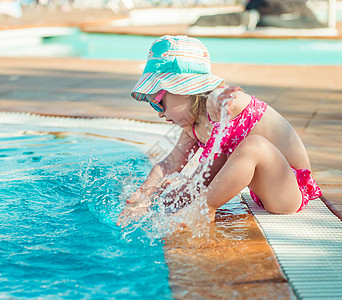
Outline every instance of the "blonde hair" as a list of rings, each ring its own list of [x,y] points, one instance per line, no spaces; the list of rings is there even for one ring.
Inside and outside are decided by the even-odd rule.
[[[213,90],[199,94],[195,95],[192,96],[192,103],[191,107],[192,113],[196,120],[198,120],[199,116],[206,113],[206,106],[207,100],[209,95]],[[219,87],[223,87],[225,85],[223,81],[222,83],[219,84],[215,89]]]
[[[195,119],[197,121],[200,115],[205,114],[207,110],[206,104],[209,96],[213,91],[209,91],[207,92],[195,95],[192,96],[191,111],[191,112]],[[224,87],[224,83],[222,83],[217,87]],[[243,89],[239,87],[238,91],[240,91],[244,92],[244,90]]]
[[[191,100],[192,100],[191,106],[191,110],[192,114],[196,120],[200,117],[199,116],[206,113],[206,105],[208,97],[211,92],[211,91],[200,94],[194,95],[193,95]]]

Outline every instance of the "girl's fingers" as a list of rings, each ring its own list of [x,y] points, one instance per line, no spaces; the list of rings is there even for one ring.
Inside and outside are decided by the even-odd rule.
[[[126,200],[127,205],[128,204],[132,204],[138,201],[137,200],[137,199],[134,198],[134,200],[132,197]]]
[[[139,220],[148,210],[149,205],[148,204],[140,203],[139,205],[135,205],[127,206],[123,209],[119,215],[118,219],[117,226],[125,227],[130,223]]]
[[[133,193],[130,198],[129,197],[126,201],[127,204],[133,204],[139,202],[139,201],[142,197],[142,194],[140,193]]]

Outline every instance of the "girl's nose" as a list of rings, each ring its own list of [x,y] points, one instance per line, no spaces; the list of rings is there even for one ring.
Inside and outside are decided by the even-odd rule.
[[[165,116],[164,112],[158,112],[159,119],[160,118],[166,117]]]

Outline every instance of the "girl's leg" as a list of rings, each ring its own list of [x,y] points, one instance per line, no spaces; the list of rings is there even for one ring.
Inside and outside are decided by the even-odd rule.
[[[280,151],[271,143],[266,139],[258,135],[251,135],[244,139],[235,150],[209,185],[206,195],[208,204],[211,214],[219,207],[227,202],[242,190],[245,186],[249,186],[262,202],[266,211],[273,213],[293,213],[298,210],[302,202],[302,196],[298,186],[296,178],[290,166]]]

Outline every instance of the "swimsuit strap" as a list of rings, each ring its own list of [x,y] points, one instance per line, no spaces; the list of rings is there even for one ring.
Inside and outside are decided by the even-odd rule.
[[[195,130],[195,122],[192,126],[192,130],[194,135],[197,140],[198,144],[200,147],[204,147],[206,145],[202,143],[197,136]]]
[[[212,121],[208,112],[206,112],[208,120],[211,124],[215,124],[219,122]]]

